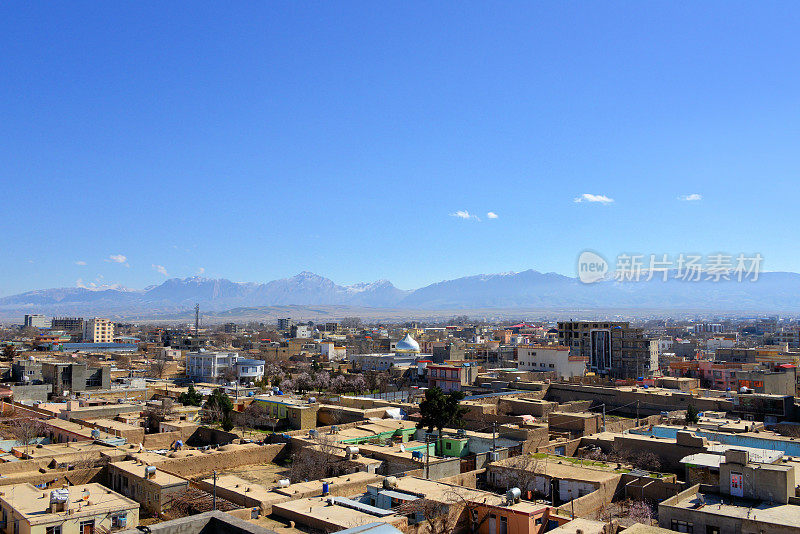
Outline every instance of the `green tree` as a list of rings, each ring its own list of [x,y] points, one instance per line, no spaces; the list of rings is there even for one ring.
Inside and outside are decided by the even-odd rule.
[[[424,399],[420,404],[421,419],[417,424],[417,428],[426,428],[429,433],[436,429],[438,433],[438,446],[441,451],[442,430],[446,427],[455,428],[463,427],[463,415],[469,410],[459,405],[460,401],[465,397],[464,392],[456,391],[446,394],[437,386],[426,390]]]
[[[14,345],[8,344],[3,347],[2,354],[2,361],[12,361],[16,353],[16,349]]]
[[[208,398],[204,406],[206,413],[212,422],[224,421],[230,419],[230,414],[233,410],[233,404],[231,400],[225,392],[221,388],[217,388]]]
[[[203,396],[200,392],[196,391],[193,385],[189,385],[187,391],[179,395],[178,400],[180,403],[186,406],[201,406],[203,398]]]
[[[230,416],[230,414],[229,414],[224,417],[221,425],[222,429],[223,430],[227,432],[231,431],[233,429],[234,425]]]
[[[692,403],[687,406],[686,417],[686,424],[696,424],[699,420],[699,414],[697,408],[696,409]]]

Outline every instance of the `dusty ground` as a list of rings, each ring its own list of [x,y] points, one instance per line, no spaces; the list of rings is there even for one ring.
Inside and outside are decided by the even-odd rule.
[[[235,475],[245,480],[271,488],[275,485],[278,480],[287,478],[288,474],[288,469],[284,467],[274,464],[260,464],[245,466],[224,470],[223,474]]]

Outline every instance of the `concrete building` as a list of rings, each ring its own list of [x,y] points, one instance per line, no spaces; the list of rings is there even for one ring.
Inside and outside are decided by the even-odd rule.
[[[518,358],[517,368],[524,371],[548,371],[555,372],[559,378],[569,378],[575,376],[583,376],[587,368],[588,359],[579,355],[571,354],[570,348],[565,346],[535,345],[531,346],[521,346],[517,348]]]
[[[305,401],[286,396],[271,396],[265,395],[254,397],[253,401],[261,404],[268,412],[269,416],[278,420],[276,428],[290,428],[295,430],[316,428],[317,418],[318,404]]]
[[[788,363],[797,365],[800,364],[800,352],[790,351],[786,345],[775,346],[775,345],[749,348],[738,347],[730,348],[720,348],[715,351],[715,360],[720,361],[739,363],[764,363],[776,365],[784,363]]]
[[[291,318],[281,318],[277,319],[277,329],[280,330],[290,330],[293,324],[293,322]]]
[[[800,349],[800,329],[795,328],[788,330],[783,330],[772,334],[773,342],[779,345],[784,344],[791,349]]]
[[[72,342],[80,342],[83,336],[84,320],[83,318],[73,317],[54,317],[51,322],[51,330],[64,332],[70,336]]]
[[[467,386],[471,386],[477,378],[479,368],[476,364],[452,362],[450,365],[441,365],[427,364],[428,387],[438,387],[445,392],[457,391],[461,391]]]
[[[195,352],[188,352],[186,355],[186,374],[189,379],[199,381],[217,382],[221,379],[228,369],[235,369],[235,365],[239,357],[238,352],[207,351],[202,350]]]
[[[787,534],[800,532],[800,506],[788,503],[795,500],[795,465],[755,463],[750,460],[748,451],[731,449],[725,452],[724,460],[719,467],[719,484],[716,491],[701,491],[705,486],[695,485],[680,493],[661,502],[658,509],[659,525],[672,531],[714,534],[762,532]]]
[[[114,323],[108,319],[95,317],[84,322],[83,329],[83,341],[90,343],[114,343]]]
[[[423,355],[388,353],[378,353],[376,354],[348,354],[347,359],[352,365],[354,370],[367,371],[383,371],[388,370],[394,367],[405,367],[413,365],[417,362],[418,357]]]
[[[127,460],[119,462],[110,463],[108,467],[108,474],[111,488],[125,496],[131,498],[141,504],[145,511],[150,515],[157,515],[161,513],[163,505],[167,502],[170,495],[184,491],[190,486],[188,480],[165,472],[155,467],[136,460]]]
[[[41,490],[30,483],[5,486],[0,497],[3,531],[7,534],[92,534],[137,527],[139,519],[139,504],[97,483],[72,486],[57,490]]]
[[[98,389],[105,390],[111,388],[110,375],[111,366],[104,366],[93,368],[88,367],[86,363],[62,362],[41,362],[41,373],[43,382],[53,385],[53,392],[82,392],[87,390]]]
[[[254,382],[259,380],[263,377],[265,368],[265,363],[263,360],[247,359],[241,358],[236,360],[235,365],[237,379],[242,383]]]
[[[586,358],[589,362],[589,369],[600,375],[606,375],[616,378],[634,378],[648,374],[651,370],[651,357],[649,340],[644,336],[643,329],[631,327],[628,322],[591,321],[566,321],[558,323],[558,339],[561,344],[570,348],[574,355]]]
[[[311,338],[313,333],[313,328],[306,324],[299,324],[291,327],[291,336],[294,338]]]
[[[50,328],[50,322],[49,318],[44,315],[40,314],[26,314],[25,313],[23,327],[44,328]]]

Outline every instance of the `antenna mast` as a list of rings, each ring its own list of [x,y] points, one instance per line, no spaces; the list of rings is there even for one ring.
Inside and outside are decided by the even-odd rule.
[[[199,309],[200,311],[199,303],[196,303],[195,308],[195,334],[199,336],[199,328],[200,322]]]

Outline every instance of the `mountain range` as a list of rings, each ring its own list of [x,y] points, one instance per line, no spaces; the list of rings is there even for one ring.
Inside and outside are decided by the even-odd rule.
[[[787,272],[761,273],[757,281],[660,281],[618,282],[610,280],[587,284],[565,275],[528,270],[523,272],[471,276],[438,282],[415,290],[400,290],[387,280],[343,286],[317,274],[304,272],[292,277],[263,283],[239,283],[228,280],[197,277],[167,280],[161,284],[142,289],[73,287],[37,290],[0,298],[0,316],[15,317],[25,313],[41,313],[53,315],[132,315],[156,315],[188,311],[198,302],[204,311],[218,312],[238,308],[266,306],[343,306],[351,308],[369,308],[423,310],[516,309],[558,310],[573,309],[640,309],[674,311],[682,310],[788,312],[800,312],[800,274]]]

